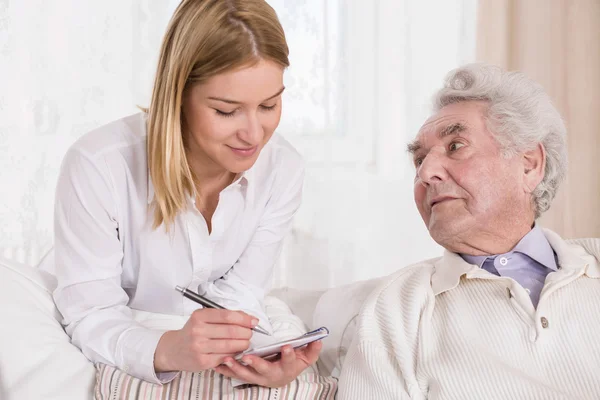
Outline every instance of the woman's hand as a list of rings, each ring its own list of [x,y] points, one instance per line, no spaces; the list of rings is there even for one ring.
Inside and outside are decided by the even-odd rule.
[[[225,358],[224,365],[218,366],[215,371],[228,377],[237,379],[248,383],[271,387],[282,387],[293,381],[301,372],[317,360],[322,347],[321,341],[316,341],[303,348],[294,350],[291,346],[284,346],[280,360],[272,362],[267,361],[257,356],[251,355],[244,356],[241,360],[249,366],[244,366],[230,357]]]
[[[159,340],[154,357],[154,365],[156,372],[178,371],[182,370],[196,372],[214,368],[233,355],[248,349],[252,335],[252,328],[258,324],[258,319],[240,311],[234,311],[219,309],[209,309],[203,308],[193,312],[182,329],[173,331],[167,331]]]

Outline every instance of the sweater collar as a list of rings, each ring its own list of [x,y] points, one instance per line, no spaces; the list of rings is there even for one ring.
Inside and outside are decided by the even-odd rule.
[[[600,278],[600,245],[598,245],[597,254],[591,253],[593,250],[587,247],[587,250],[576,242],[566,242],[559,235],[548,229],[541,229],[544,235],[557,256],[559,268],[567,272],[576,272],[584,268],[584,274],[592,278]],[[468,279],[489,276],[487,271],[480,269],[478,265],[470,264],[466,261],[458,254],[446,250],[443,256],[434,264],[435,270],[432,276],[431,281],[432,289],[435,295],[439,294],[452,289],[459,285],[460,279],[464,276]]]

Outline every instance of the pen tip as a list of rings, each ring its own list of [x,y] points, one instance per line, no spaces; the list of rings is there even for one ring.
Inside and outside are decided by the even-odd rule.
[[[262,334],[267,336],[271,336],[271,334],[265,329],[259,326],[257,326],[253,328],[254,331]]]
[[[174,288],[178,291],[183,293],[184,292],[184,288],[180,287],[181,286],[177,286]]]

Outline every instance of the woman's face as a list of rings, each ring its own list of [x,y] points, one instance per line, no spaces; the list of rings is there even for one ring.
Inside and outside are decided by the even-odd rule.
[[[217,172],[225,170],[236,174],[251,169],[262,149],[272,136],[280,120],[282,108],[281,95],[284,89],[283,82],[283,67],[271,61],[261,60],[255,65],[219,74],[202,83],[192,86],[183,95],[183,133],[186,141],[189,161],[193,169],[202,168]]]

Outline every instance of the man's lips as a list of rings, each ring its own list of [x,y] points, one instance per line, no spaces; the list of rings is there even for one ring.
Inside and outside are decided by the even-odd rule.
[[[457,199],[455,198],[457,197],[447,196],[437,196],[431,200],[429,205],[432,209],[435,205],[448,201]]]

